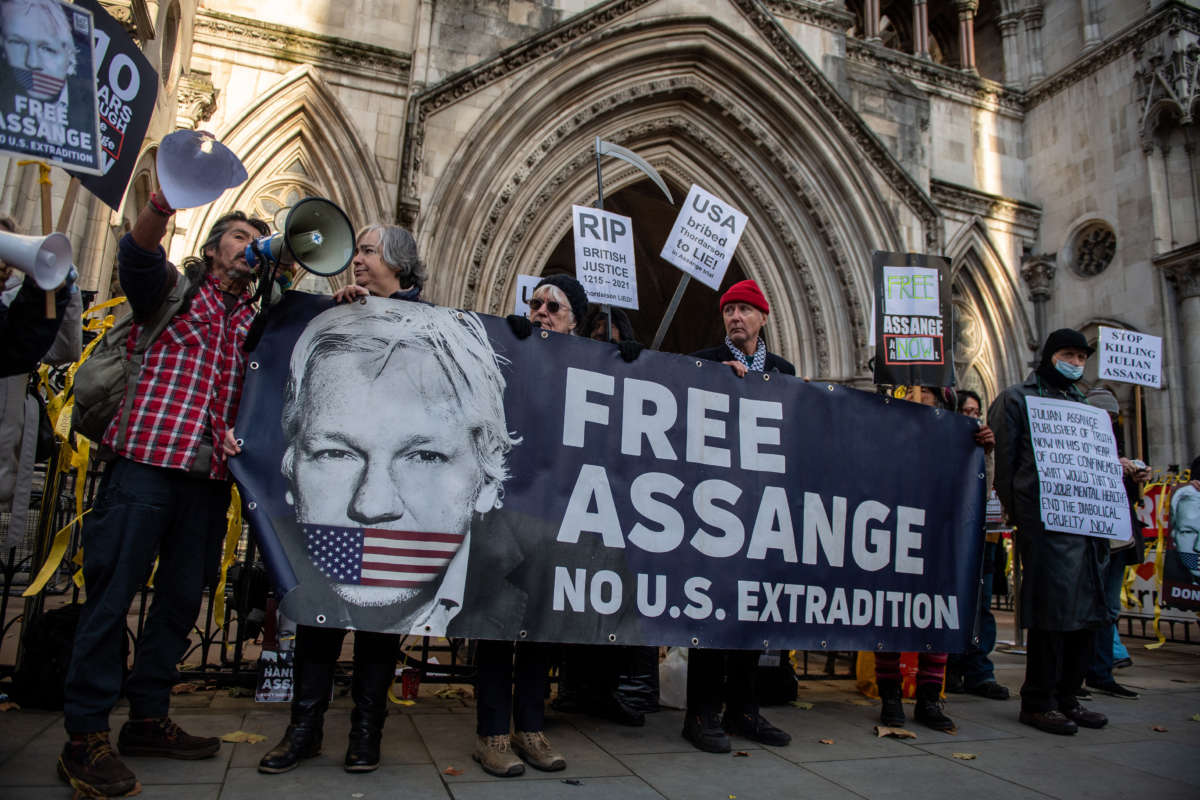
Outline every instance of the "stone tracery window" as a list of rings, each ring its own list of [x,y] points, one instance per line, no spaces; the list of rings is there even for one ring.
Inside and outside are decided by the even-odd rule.
[[[1086,277],[1098,275],[1108,268],[1115,256],[1117,243],[1116,235],[1112,228],[1102,221],[1093,221],[1081,226],[1072,238],[1070,249],[1071,253],[1070,265],[1077,274]]]

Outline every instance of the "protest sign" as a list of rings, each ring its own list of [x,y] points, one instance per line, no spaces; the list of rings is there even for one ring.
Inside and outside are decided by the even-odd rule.
[[[1171,494],[1169,504],[1169,525],[1163,561],[1162,590],[1162,604],[1172,608],[1200,612],[1200,491],[1190,483],[1175,486]]]
[[[632,220],[628,217],[584,206],[572,206],[573,220],[576,277],[584,288],[590,302],[634,309],[638,309],[638,301]]]
[[[1127,330],[1100,326],[1098,373],[1101,380],[1108,379],[1161,389],[1162,338]]]
[[[99,145],[100,175],[79,175],[83,187],[115,210],[119,208],[137,160],[155,105],[158,88],[158,75],[138,46],[126,32],[122,24],[109,15],[96,0],[76,0],[76,5],[91,12],[94,20],[93,32]]]
[[[948,280],[950,263],[942,257],[921,254],[874,252],[873,269],[875,279],[874,324],[876,350],[874,371],[876,384],[949,386],[954,384],[953,362],[946,349],[952,350],[952,325]]]
[[[974,618],[984,515],[983,454],[973,441],[974,420],[919,405],[774,373],[738,378],[722,364],[648,351],[628,364],[611,345],[562,334],[516,339],[503,319],[381,297],[336,307],[326,298],[292,292],[276,308],[248,367],[236,429],[244,451],[230,462],[286,615],[302,624],[495,639],[720,647],[961,651]],[[905,453],[903,464],[880,453]]]
[[[256,702],[291,702],[294,685],[294,650],[280,651],[264,649],[260,655],[255,697]]]
[[[529,307],[528,303],[533,294],[535,288],[542,278],[541,276],[517,275],[517,289],[514,303],[513,314],[524,317],[528,316],[529,311]]]
[[[1107,412],[1081,403],[1057,399],[1029,396],[1026,401],[1033,451],[1039,477],[1041,520],[1048,530],[1128,541],[1132,534],[1128,499],[1123,482],[1123,470],[1118,459],[1115,439]]]
[[[748,223],[747,216],[698,186],[693,184],[662,250],[661,257],[714,290],[719,289],[734,252]]]
[[[19,156],[28,156],[78,172],[97,174],[101,171],[92,42],[93,19],[89,11],[58,0],[30,0],[0,3],[0,25],[4,33],[4,63],[0,81],[0,151]]]

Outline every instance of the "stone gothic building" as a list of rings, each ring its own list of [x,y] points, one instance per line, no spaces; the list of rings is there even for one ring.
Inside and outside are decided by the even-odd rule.
[[[1148,332],[1165,340],[1163,389],[1142,391],[1114,383],[1128,452],[1136,448],[1135,405],[1144,405],[1141,439],[1152,464],[1185,464],[1200,451],[1200,181],[1196,164],[1200,8],[1175,0],[314,0],[102,0],[141,43],[163,78],[158,109],[122,210],[81,196],[71,230],[85,287],[108,296],[116,241],[152,189],[155,144],[175,127],[210,129],[242,158],[251,177],[215,204],[177,215],[170,250],[175,259],[194,252],[214,217],[233,206],[268,216],[306,195],[329,196],[357,224],[396,220],[412,228],[432,272],[427,299],[495,314],[510,312],[518,275],[572,270],[571,206],[596,200],[595,137],[634,149],[659,171],[678,200],[694,182],[738,206],[751,220],[726,281],[753,276],[773,301],[767,339],[806,376],[869,387],[870,254],[876,250],[937,252],[952,260],[958,381],[990,398],[1024,376],[1046,331],[1071,325],[1096,340],[1100,325]],[[650,340],[679,274],[657,256],[676,211],[638,171],[616,160],[604,164],[606,207],[635,219],[641,310],[633,316],[640,339]],[[663,348],[685,353],[716,341],[721,330],[713,291],[692,285]],[[35,175],[2,158],[0,206],[32,230],[37,212]],[[326,280],[307,276],[304,288],[328,292]],[[59,203],[66,176],[56,171]]]

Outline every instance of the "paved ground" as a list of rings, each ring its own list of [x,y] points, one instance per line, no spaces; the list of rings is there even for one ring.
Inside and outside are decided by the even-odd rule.
[[[348,775],[340,768],[348,722],[348,698],[337,698],[326,724],[326,753],[288,775],[260,776],[254,766],[287,724],[285,707],[257,705],[222,691],[177,696],[173,717],[193,733],[216,735],[238,730],[264,734],[269,740],[259,744],[226,744],[214,760],[192,763],[130,758],[144,786],[144,797],[189,800],[279,797],[362,798],[568,798],[572,800],[662,798],[904,798],[973,800],[1020,797],[1101,798],[1200,798],[1200,723],[1190,718],[1200,712],[1200,646],[1169,645],[1156,652],[1135,652],[1136,666],[1120,672],[1119,679],[1143,693],[1137,701],[1096,697],[1088,706],[1110,715],[1109,727],[1064,738],[1043,734],[1017,723],[1018,704],[952,695],[946,710],[960,725],[957,736],[934,733],[910,722],[917,740],[876,739],[872,731],[878,708],[855,693],[850,681],[802,682],[800,700],[813,703],[811,711],[789,706],[766,710],[769,718],[794,735],[790,747],[771,749],[734,739],[744,757],[698,753],[679,736],[683,712],[666,710],[650,716],[645,728],[630,729],[580,716],[550,714],[546,733],[568,758],[568,771],[501,780],[487,777],[470,758],[473,733],[473,701],[424,697],[411,707],[393,706],[384,737],[384,767],[368,775]],[[68,798],[69,790],[55,779],[54,762],[63,741],[61,714],[12,710],[0,715],[0,798]],[[1024,670],[1021,657],[1001,654],[996,656],[1000,680],[1015,689]],[[974,754],[973,760],[957,760],[955,753]]]

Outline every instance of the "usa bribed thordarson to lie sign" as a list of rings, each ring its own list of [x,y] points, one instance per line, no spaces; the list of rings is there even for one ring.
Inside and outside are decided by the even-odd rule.
[[[288,293],[249,364],[236,432],[245,449],[231,464],[286,615],[305,624],[485,638],[712,646],[961,651],[974,622],[984,511],[983,453],[973,442],[974,422],[962,416],[834,385],[757,372],[740,380],[723,364],[649,351],[627,365],[611,345],[549,332],[518,341],[502,319],[380,297],[335,307],[326,297]]]

